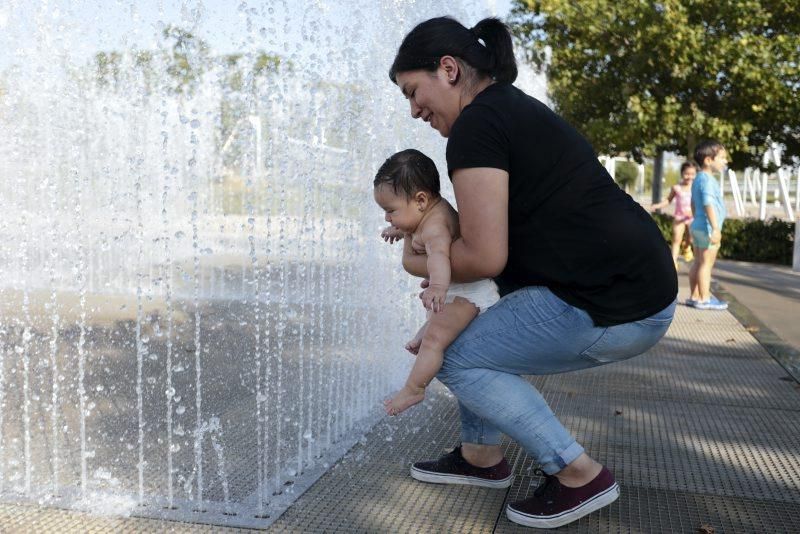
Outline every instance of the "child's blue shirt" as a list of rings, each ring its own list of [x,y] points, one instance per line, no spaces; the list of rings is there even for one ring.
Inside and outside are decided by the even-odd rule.
[[[704,206],[712,206],[717,217],[717,221],[720,231],[727,214],[719,183],[716,179],[704,171],[700,171],[697,175],[692,185],[692,206],[694,219],[691,225],[691,229],[697,231],[712,232],[712,227],[705,211]]]

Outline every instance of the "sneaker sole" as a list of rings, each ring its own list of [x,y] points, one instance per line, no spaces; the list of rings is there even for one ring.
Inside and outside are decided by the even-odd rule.
[[[484,479],[462,475],[444,474],[421,470],[412,466],[410,470],[411,477],[419,481],[431,483],[465,485],[493,488],[499,489],[510,487],[513,481],[513,475],[509,475],[506,479],[492,480]]]
[[[710,305],[711,306],[705,305],[702,306],[696,305],[694,307],[699,310],[706,311],[724,311],[728,309],[728,306]]]
[[[613,486],[589,500],[574,508],[551,516],[539,516],[526,514],[507,506],[506,513],[509,520],[515,523],[530,527],[543,528],[554,528],[565,525],[608,505],[616,501],[621,493],[616,481]]]

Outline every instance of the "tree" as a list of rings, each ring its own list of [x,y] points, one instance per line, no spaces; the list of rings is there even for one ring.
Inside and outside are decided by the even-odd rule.
[[[529,60],[547,73],[550,97],[556,110],[585,134],[599,152],[610,154],[629,152],[639,159],[644,155],[654,156],[664,149],[689,154],[701,138],[717,138],[731,151],[733,168],[757,163],[769,140],[785,145],[789,154],[800,154],[800,5],[796,0],[727,0],[713,3],[703,0],[663,0],[659,1],[621,0],[515,0],[509,24],[527,52]]]

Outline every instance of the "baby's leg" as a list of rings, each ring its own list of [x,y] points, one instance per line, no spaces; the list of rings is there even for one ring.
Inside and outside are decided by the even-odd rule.
[[[425,388],[435,376],[442,364],[444,351],[478,314],[478,310],[475,305],[460,297],[456,297],[454,302],[446,304],[443,312],[431,314],[424,332],[417,357],[404,387],[391,399],[385,401],[386,412],[390,415],[395,415],[420,402],[424,399]]]
[[[413,354],[417,355],[419,351],[425,331],[428,325],[427,319],[412,339],[406,343],[405,348],[407,350]]]

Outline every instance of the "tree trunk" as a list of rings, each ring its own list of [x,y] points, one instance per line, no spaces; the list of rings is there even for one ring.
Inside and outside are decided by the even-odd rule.
[[[687,147],[687,151],[686,155],[688,161],[694,162],[694,152],[697,145],[697,139],[695,135],[691,133],[687,135],[686,141]]]
[[[654,169],[652,187],[652,202],[657,203],[661,201],[662,182],[664,173],[664,151],[659,149],[657,152],[654,164]]]

